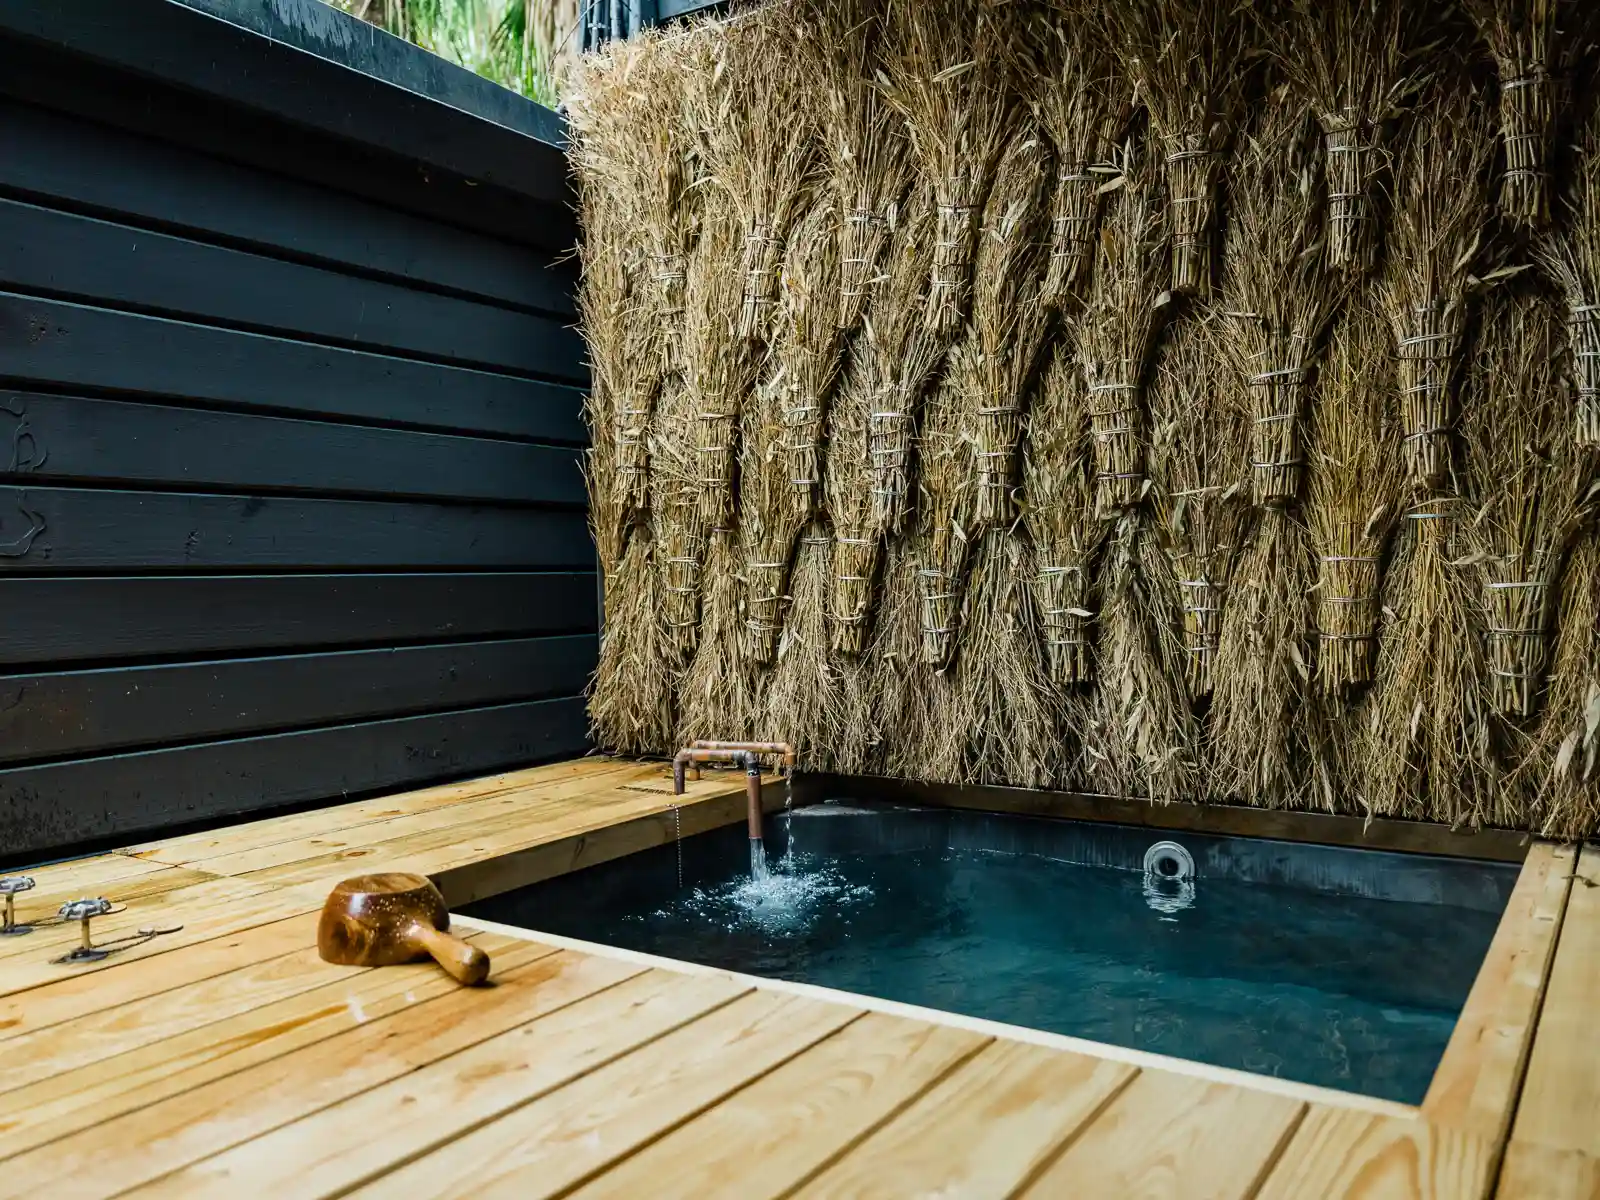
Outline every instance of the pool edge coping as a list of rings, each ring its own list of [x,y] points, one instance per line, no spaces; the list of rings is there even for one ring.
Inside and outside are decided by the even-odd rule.
[[[452,913],[452,922],[505,936],[679,973],[721,976],[756,988],[964,1030],[992,1037],[1201,1079],[1245,1089],[1276,1094],[1307,1103],[1354,1110],[1387,1117],[1416,1120],[1425,1116],[1421,1107],[1375,1097],[1155,1053],[827,987],[755,975],[559,935],[464,914]]]

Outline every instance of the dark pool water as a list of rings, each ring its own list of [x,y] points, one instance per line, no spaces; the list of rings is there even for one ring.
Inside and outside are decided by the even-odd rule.
[[[522,926],[769,977],[799,981],[1411,1103],[1421,1101],[1497,923],[1515,871],[1503,866],[1225,838],[1179,837],[1195,858],[1197,876],[1189,885],[1146,878],[1141,854],[1161,836],[1138,830],[922,810],[851,809],[775,822],[768,836],[771,878],[752,885],[742,827],[708,834],[481,903],[466,911]]]

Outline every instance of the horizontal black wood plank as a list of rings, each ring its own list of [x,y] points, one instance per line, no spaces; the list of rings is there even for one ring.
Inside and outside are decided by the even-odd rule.
[[[223,159],[362,197],[383,206],[544,251],[567,252],[576,242],[576,222],[569,200],[538,202],[513,190],[421,164],[413,159],[285,122],[273,114],[224,103],[198,103],[192,92],[151,78],[107,70],[99,64],[66,51],[0,34],[0,94],[192,149]]]
[[[0,578],[0,662],[8,672],[24,666],[340,646],[362,646],[489,637],[593,632],[599,627],[594,573],[519,572],[483,574],[356,574],[69,578]]]
[[[109,838],[125,840],[172,825],[317,800],[339,801],[351,795],[465,776],[579,754],[587,748],[587,721],[581,696],[292,732],[0,770],[0,855],[13,862],[75,844]]]
[[[0,483],[76,482],[173,484],[229,491],[261,489],[580,505],[586,501],[579,449],[451,435],[47,394],[0,391]]]
[[[574,265],[556,256],[413,216],[333,190],[232,163],[133,133],[108,129],[79,118],[0,98],[0,187],[136,225],[160,228],[292,258],[334,265],[570,317],[576,313]]]
[[[560,201],[567,191],[559,124],[541,118],[538,137],[288,44],[168,0],[3,0],[0,4],[0,33],[114,69],[173,85],[209,101],[242,106],[279,120],[518,192],[535,201]],[[358,22],[343,14],[326,13],[328,39],[350,38]],[[448,64],[440,62],[433,73],[445,76]]]
[[[46,294],[104,307],[136,309],[194,321],[382,351],[390,351],[520,373],[567,378],[581,377],[582,338],[560,318],[524,313],[75,214],[0,198],[0,289],[26,294]]]
[[[72,389],[88,388],[178,398],[218,404],[573,443],[586,442],[581,390],[575,387],[199,325],[64,302],[0,293],[0,378]]]
[[[0,763],[103,754],[111,750],[200,740],[414,713],[574,695],[583,691],[597,654],[597,638],[592,634],[513,640],[0,676]]]
[[[0,486],[0,575],[41,571],[252,568],[582,568],[594,564],[594,553],[582,511],[571,509],[512,509],[477,506],[350,500]]]

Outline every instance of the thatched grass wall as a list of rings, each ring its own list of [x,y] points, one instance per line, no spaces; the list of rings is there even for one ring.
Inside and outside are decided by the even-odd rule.
[[[1399,816],[1582,836],[1600,820],[1600,565],[1593,466],[1600,451],[1600,117],[1590,112],[1596,65],[1583,2],[1496,0],[1426,6],[1407,0],[791,0],[614,47],[582,64],[570,104],[585,221],[583,314],[594,370],[591,514],[606,580],[606,630],[590,711],[601,745],[664,755],[692,736],[794,741],[803,767]]]

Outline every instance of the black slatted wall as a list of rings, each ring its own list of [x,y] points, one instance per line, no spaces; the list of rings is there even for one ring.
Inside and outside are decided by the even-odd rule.
[[[0,572],[0,861],[17,861],[186,823],[470,774],[581,752],[587,744],[581,692],[596,655],[596,587],[581,472],[583,369],[570,272],[556,257],[572,236],[560,146],[449,105],[408,150],[402,125],[418,94],[170,0],[0,0]],[[104,20],[170,22],[178,41],[143,59],[103,38]],[[326,111],[283,112],[320,85],[328,92]],[[291,65],[279,106],[260,76]],[[507,183],[491,167],[520,153]],[[236,96],[245,76],[260,95]]]

